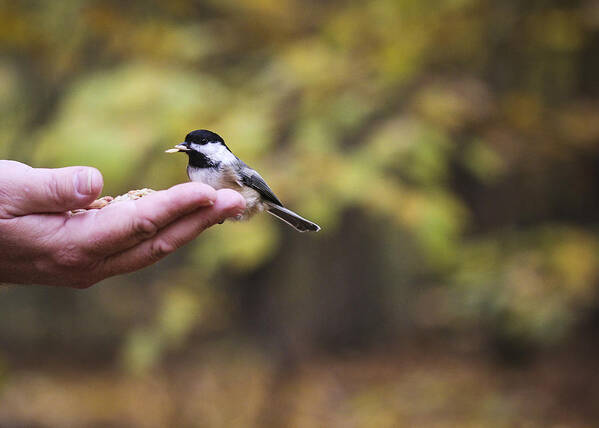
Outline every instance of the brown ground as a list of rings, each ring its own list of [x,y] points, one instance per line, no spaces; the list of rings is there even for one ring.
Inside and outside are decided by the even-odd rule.
[[[512,368],[479,356],[441,355],[435,352],[418,351],[408,354],[378,354],[315,358],[292,367],[278,367],[253,351],[231,353],[221,350],[214,351],[195,351],[150,373],[136,376],[114,369],[68,368],[54,363],[33,368],[15,368],[3,385],[0,408],[0,427],[298,427],[482,427],[591,427],[599,420],[599,378],[592,358],[562,352],[558,355],[547,355],[530,365]]]

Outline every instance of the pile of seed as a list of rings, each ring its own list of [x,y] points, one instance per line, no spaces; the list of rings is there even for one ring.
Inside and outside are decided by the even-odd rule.
[[[94,201],[87,207],[84,209],[71,210],[71,214],[77,214],[85,212],[92,209],[100,209],[110,204],[123,201],[130,200],[135,200],[148,195],[156,191],[147,188],[132,190],[122,195],[115,197],[109,196],[105,196]]]

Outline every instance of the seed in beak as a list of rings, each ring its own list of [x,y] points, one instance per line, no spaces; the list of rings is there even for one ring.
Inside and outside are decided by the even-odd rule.
[[[164,152],[169,153],[174,153],[184,151],[182,152],[190,151],[190,149],[186,146],[182,144],[178,144],[173,148],[169,149]]]

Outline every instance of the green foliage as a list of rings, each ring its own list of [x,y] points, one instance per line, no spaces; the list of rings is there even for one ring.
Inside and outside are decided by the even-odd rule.
[[[477,325],[536,344],[552,343],[566,337],[584,316],[582,309],[595,307],[597,251],[596,202],[586,209],[580,201],[596,200],[596,173],[588,159],[596,158],[599,109],[591,99],[597,87],[587,78],[595,69],[597,18],[577,4],[450,0],[305,3],[298,0],[249,2],[118,2],[81,1],[12,3],[0,12],[0,41],[6,52],[0,64],[0,155],[47,167],[81,164],[97,166],[104,175],[107,195],[141,187],[164,188],[185,180],[185,158],[162,154],[192,129],[207,128],[221,133],[235,153],[262,172],[284,203],[324,226],[320,235],[299,237],[265,215],[245,224],[226,224],[207,232],[184,252],[157,266],[158,279],[130,291],[130,314],[118,307],[124,288],[145,282],[136,276],[117,279],[104,295],[90,295],[91,307],[114,322],[113,341],[127,337],[122,353],[126,366],[137,372],[155,365],[164,353],[183,347],[194,333],[205,331],[244,332],[244,320],[255,327],[278,296],[297,296],[291,301],[344,320],[370,312],[390,321],[376,332],[381,337],[399,337],[410,321],[426,330],[430,311],[448,314],[442,327],[459,333]],[[305,348],[319,347],[324,321],[300,320],[298,315],[277,311],[271,324],[290,327],[280,335],[302,334]],[[364,311],[360,297],[337,314],[333,305],[366,289],[378,294]],[[440,306],[405,308],[421,296]],[[357,263],[367,253],[382,265]],[[256,297],[244,287],[259,287]],[[305,283],[316,278],[321,287]]]
[[[462,265],[455,279],[458,300],[465,302],[466,314],[476,312],[479,318],[494,325],[507,336],[512,336],[520,340],[530,340],[553,343],[564,337],[568,330],[590,306],[599,274],[599,242],[595,236],[590,236],[581,230],[548,225],[523,233],[505,233],[500,236],[483,239],[465,246],[462,255]]]

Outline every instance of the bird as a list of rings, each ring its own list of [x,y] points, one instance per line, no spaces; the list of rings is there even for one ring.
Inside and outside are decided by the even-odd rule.
[[[187,175],[191,181],[204,183],[218,190],[225,188],[236,190],[244,197],[246,204],[245,211],[234,219],[236,220],[247,220],[261,211],[265,211],[286,223],[298,231],[303,232],[311,231],[316,232],[322,228],[285,207],[267,184],[260,174],[233,154],[221,136],[204,128],[187,133],[184,141],[167,150],[166,153],[173,153],[182,152],[188,155]]]

